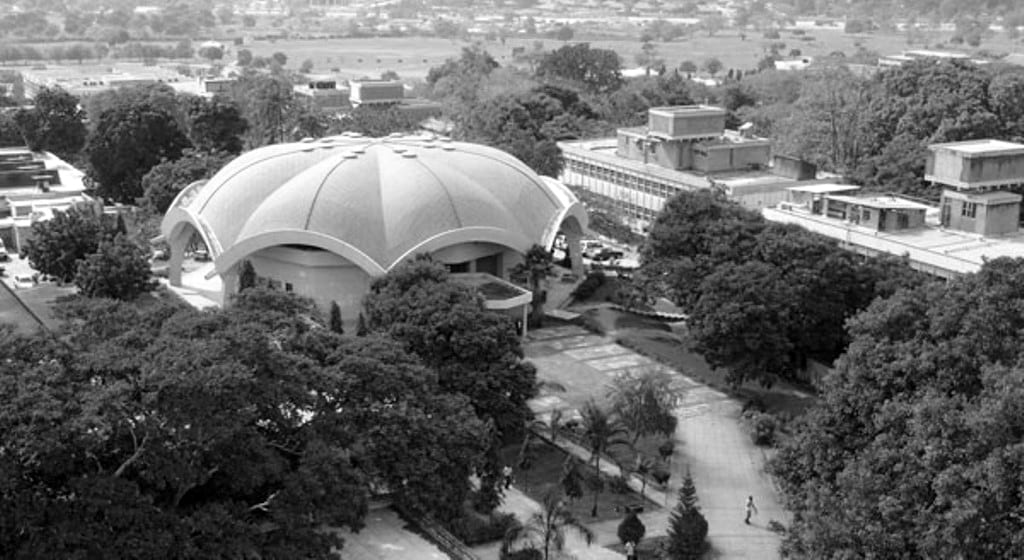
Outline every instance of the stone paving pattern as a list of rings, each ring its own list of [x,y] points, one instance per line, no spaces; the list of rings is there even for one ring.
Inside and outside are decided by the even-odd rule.
[[[593,335],[578,327],[569,326],[535,331],[525,349],[526,355],[537,367],[539,377],[545,381],[557,382],[568,388],[565,393],[549,392],[531,403],[535,411],[542,416],[557,408],[579,408],[591,396],[600,397],[612,379],[626,371],[643,367],[664,369],[676,375],[686,394],[677,413],[680,419],[676,434],[677,450],[671,466],[673,475],[668,487],[662,490],[648,486],[648,494],[664,505],[662,510],[641,515],[649,536],[665,534],[671,509],[675,506],[678,488],[688,468],[697,488],[700,508],[709,522],[709,538],[712,548],[711,558],[736,559],[778,559],[779,536],[767,529],[768,521],[775,520],[788,525],[789,519],[770,478],[764,471],[765,453],[751,442],[750,436],[740,421],[741,403],[722,392],[709,388],[677,371],[670,369],[613,342],[610,338]],[[617,519],[593,525],[599,545],[616,544]],[[749,526],[743,523],[744,504],[748,495],[753,495],[759,511]],[[577,558],[604,558],[597,548],[581,549],[579,541],[569,539]],[[617,468],[603,461],[604,470],[617,475]],[[520,499],[511,499],[510,510],[521,509]],[[578,455],[589,457],[587,450],[576,449]]]

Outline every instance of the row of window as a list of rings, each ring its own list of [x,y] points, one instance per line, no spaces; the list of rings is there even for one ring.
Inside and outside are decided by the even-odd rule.
[[[605,166],[566,158],[568,170],[583,175],[606,181],[644,193],[665,198],[669,198],[678,192],[679,188],[669,184],[638,176],[631,172],[612,169]]]

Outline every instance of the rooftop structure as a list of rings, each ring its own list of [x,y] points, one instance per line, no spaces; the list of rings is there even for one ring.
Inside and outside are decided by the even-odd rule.
[[[670,106],[649,109],[647,126],[618,129],[616,138],[559,142],[566,163],[561,178],[567,184],[583,188],[621,208],[627,216],[639,222],[650,220],[660,211],[666,200],[682,190],[719,188],[732,198],[751,208],[773,205],[784,199],[786,188],[815,177],[815,166],[787,158],[776,158],[777,165],[772,165],[771,140],[755,136],[747,130],[725,130],[725,110],[705,105]]]
[[[1024,185],[1024,144],[987,139],[969,141],[935,144],[930,146],[925,165],[925,180],[949,186],[959,190],[970,190],[1003,188]]]
[[[84,174],[59,158],[47,152],[33,152],[25,148],[0,148],[0,236],[8,250],[19,251],[24,241],[30,233],[31,224],[51,219],[55,210],[66,210],[74,205],[92,201],[85,193]]]
[[[205,288],[221,301],[235,291],[239,266],[249,260],[264,284],[309,296],[325,309],[336,301],[348,321],[356,319],[371,280],[420,253],[428,253],[457,273],[474,273],[493,277],[479,283],[481,288],[508,287],[503,281],[533,244],[551,247],[560,231],[577,246],[572,261],[582,270],[578,241],[587,222],[586,214],[569,189],[553,179],[539,176],[508,154],[492,148],[431,137],[397,135],[376,139],[351,134],[295,143],[266,146],[241,155],[208,180],[188,185],[170,206],[160,229],[172,246],[169,273],[171,285],[183,285],[182,264],[187,247],[203,244],[214,262],[205,279],[217,281]],[[506,298],[491,290],[484,298],[505,303],[492,308],[526,312],[521,292]]]
[[[183,76],[174,71],[158,67],[138,64],[119,64],[115,65],[78,65],[38,67],[21,71],[24,82],[26,97],[33,98],[42,87],[59,87],[79,97],[86,97],[105,90],[119,87],[165,83],[173,86],[183,82],[191,83],[196,79]]]
[[[857,187],[838,185],[788,188],[788,200],[777,207],[763,210],[765,217],[773,221],[798,224],[839,241],[844,247],[866,254],[882,254],[907,255],[913,267],[944,278],[977,271],[987,259],[999,257],[1024,257],[1024,237],[1019,230],[1021,195],[997,190],[1001,188],[1024,186],[1024,145],[998,140],[978,140],[931,145],[926,165],[926,179],[950,187],[943,191],[939,207],[897,196],[849,196]]]

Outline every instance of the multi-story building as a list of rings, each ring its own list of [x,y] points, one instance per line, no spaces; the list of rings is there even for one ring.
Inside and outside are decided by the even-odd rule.
[[[406,97],[404,84],[397,80],[352,80],[350,84],[350,102],[352,107],[371,106],[386,108],[395,107],[401,112],[421,121],[440,115],[442,107],[439,103],[423,99]]]
[[[1024,188],[1024,145],[996,140],[978,140],[931,145],[927,156],[925,179],[944,187],[939,206],[892,195],[852,196],[857,187],[846,185],[817,185],[813,187],[788,189],[786,202],[763,210],[764,217],[772,221],[793,223],[835,239],[844,247],[863,254],[873,255],[885,253],[907,257],[912,267],[943,278],[949,278],[979,270],[986,260],[1001,257],[1024,257],[1024,235],[1019,231],[1021,195],[1006,190]]]
[[[294,87],[295,93],[317,107],[327,111],[337,111],[351,108],[350,97],[350,88],[339,84],[335,78],[321,77],[312,80],[306,84],[299,84]]]
[[[29,235],[32,223],[52,218],[54,210],[65,210],[74,205],[90,202],[91,198],[86,195],[83,180],[84,174],[59,158],[47,152],[33,152],[25,148],[0,148],[0,237],[9,251],[19,252],[24,241]]]
[[[583,189],[608,201],[639,225],[652,219],[662,208],[667,200],[680,191],[717,188],[745,206],[756,209],[776,204],[785,199],[785,188],[815,179],[816,173],[814,166],[789,158],[772,158],[770,140],[749,134],[749,127],[736,131],[725,129],[726,110],[706,104],[650,108],[647,126],[618,129],[616,138],[559,142],[565,162],[561,178],[565,184]]]

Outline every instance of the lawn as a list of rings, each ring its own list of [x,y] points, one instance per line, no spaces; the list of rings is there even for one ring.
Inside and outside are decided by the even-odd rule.
[[[341,39],[254,41],[244,46],[259,56],[268,56],[279,51],[288,55],[289,67],[297,68],[307,58],[314,63],[314,73],[335,72],[346,78],[376,77],[386,70],[393,70],[405,79],[423,79],[431,67],[438,66],[451,57],[457,57],[463,48],[472,45],[472,41],[430,37],[391,37],[387,38],[345,38]],[[856,43],[881,54],[894,54],[913,48],[924,48],[921,44],[909,45],[903,33],[851,35],[835,29],[813,28],[805,30],[805,36],[796,36],[790,31],[783,31],[779,40],[766,40],[760,32],[746,30],[744,39],[737,30],[725,30],[710,37],[699,33],[689,38],[668,43],[655,42],[657,53],[670,69],[687,60],[700,64],[710,57],[718,58],[725,68],[753,69],[764,55],[767,44],[778,41],[785,44],[784,54],[798,48],[805,56],[822,56],[838,50],[850,55],[857,51]],[[538,40],[549,50],[559,48],[563,43],[553,39],[511,38],[503,44],[498,41],[481,41],[482,46],[503,66],[513,62],[512,49],[524,46],[528,52]],[[576,40],[590,42],[593,47],[609,49],[619,53],[625,68],[635,67],[635,56],[641,52],[638,29],[635,38],[589,40],[582,36]],[[967,52],[982,50],[999,53],[1011,52],[1021,49],[1001,33],[987,38],[978,50],[963,45],[948,47],[952,50]],[[935,46],[950,38],[953,32],[931,32],[925,34],[928,45]]]
[[[536,454],[531,468],[526,472],[517,468],[517,458],[520,448],[520,443],[509,444],[500,451],[503,464],[514,466],[514,486],[539,503],[548,491],[562,492],[561,481],[563,470],[567,455],[565,451],[543,440],[536,440],[538,442],[534,450]],[[618,493],[611,491],[607,479],[605,489],[599,496],[597,518],[590,516],[593,503],[593,495],[587,487],[583,497],[570,503],[570,509],[577,518],[586,523],[620,519],[624,517],[623,506],[632,506],[643,505],[647,511],[657,510],[660,506],[634,492]],[[592,467],[586,466],[586,470],[591,476],[594,472]]]

